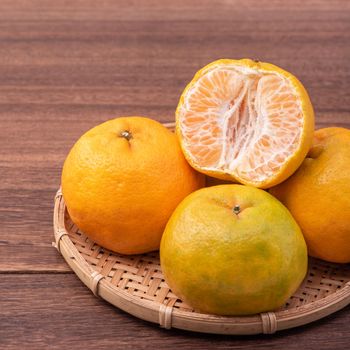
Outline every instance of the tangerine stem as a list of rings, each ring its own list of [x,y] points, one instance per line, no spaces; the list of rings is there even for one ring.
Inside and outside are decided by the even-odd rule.
[[[132,140],[132,135],[129,131],[125,130],[124,131],[120,133],[120,137],[122,137],[129,141],[131,138]]]
[[[239,205],[235,205],[233,209],[233,211],[237,216],[239,214],[241,210]]]

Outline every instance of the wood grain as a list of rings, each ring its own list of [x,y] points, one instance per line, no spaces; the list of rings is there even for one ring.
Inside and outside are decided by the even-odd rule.
[[[343,0],[323,1],[213,0],[145,1],[137,0],[74,0],[1,0],[0,5],[0,283],[0,347],[17,348],[24,344],[30,348],[65,347],[68,343],[71,348],[108,347],[139,348],[147,343],[147,347],[238,348],[242,346],[297,349],[301,346],[320,349],[345,347],[349,331],[349,309],[311,326],[269,337],[237,338],[196,335],[183,332],[167,332],[132,318],[92,297],[71,272],[63,260],[51,246],[53,198],[60,181],[61,168],[67,152],[81,134],[96,124],[118,115],[145,115],[161,121],[172,121],[179,96],[186,84],[200,67],[215,59],[249,57],[272,62],[294,73],[306,85],[315,108],[318,128],[333,125],[350,127],[350,2]],[[148,340],[144,343],[139,342],[140,335]],[[109,318],[108,327],[103,323]]]
[[[103,1],[101,6],[91,1],[59,1],[54,5],[49,1],[1,1],[0,6],[0,117],[1,124],[0,153],[1,181],[0,186],[0,220],[5,223],[0,229],[0,269],[64,271],[67,265],[54,257],[50,244],[52,198],[60,180],[60,172],[64,158],[75,140],[87,129],[107,119],[120,115],[146,115],[162,121],[173,121],[178,96],[197,69],[209,62],[220,57],[252,57],[273,62],[295,73],[307,87],[315,107],[319,128],[331,124],[350,127],[349,50],[350,9],[348,1],[333,1],[331,5],[323,1],[302,2],[236,1],[181,1],[174,4],[170,1],[162,2],[123,2]],[[25,253],[29,244],[39,248],[40,253]],[[13,259],[9,268],[7,259],[15,253],[22,259]],[[40,265],[33,257],[40,255],[45,263]]]
[[[325,319],[301,328],[284,331],[271,336],[220,336],[194,333],[176,330],[165,330],[156,325],[139,320],[117,309],[97,298],[72,274],[59,275],[37,274],[32,275],[22,274],[15,275],[3,275],[0,281],[1,299],[4,303],[0,315],[0,329],[1,349],[19,349],[19,340],[25,340],[25,349],[113,349],[148,349],[152,348],[163,349],[183,348],[202,349],[259,349],[263,348],[276,349],[289,349],[298,350],[306,345],[308,349],[328,350],[333,349],[347,349],[350,339],[347,325],[350,321],[350,311],[349,307]]]

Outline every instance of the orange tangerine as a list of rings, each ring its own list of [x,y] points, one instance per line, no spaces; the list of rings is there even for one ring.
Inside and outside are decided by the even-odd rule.
[[[194,168],[201,172],[214,177],[227,179],[262,188],[268,188],[285,180],[297,169],[305,157],[311,145],[314,127],[314,113],[308,94],[299,80],[290,73],[272,64],[253,61],[249,59],[236,60],[222,59],[208,65],[199,71],[185,89],[180,99],[176,112],[176,129],[185,157]]]

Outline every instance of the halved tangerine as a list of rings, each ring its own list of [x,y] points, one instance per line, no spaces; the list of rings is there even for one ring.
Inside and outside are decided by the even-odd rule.
[[[314,112],[308,95],[302,84],[290,73],[272,64],[254,61],[248,59],[236,60],[224,59],[213,62],[199,71],[183,92],[176,111],[176,129],[184,154],[191,165],[200,172],[219,178],[232,180],[262,188],[267,188],[282,182],[297,169],[305,157],[311,145],[314,128]]]

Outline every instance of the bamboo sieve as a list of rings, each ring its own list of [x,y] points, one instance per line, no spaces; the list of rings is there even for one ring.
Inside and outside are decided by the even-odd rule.
[[[207,333],[244,335],[261,333],[270,334],[280,330],[291,328],[306,324],[331,314],[344,307],[350,303],[350,264],[334,264],[310,258],[307,275],[300,287],[281,309],[251,316],[232,317],[204,314],[196,312],[177,297],[170,289],[164,279],[160,266],[158,252],[131,256],[122,255],[107,250],[88,239],[74,224],[69,217],[60,189],[55,196],[54,217],[54,224],[55,246],[78,277],[95,295],[99,296],[115,306],[137,317],[157,324],[166,329],[174,328]],[[173,124],[165,124],[168,128],[173,129]]]

